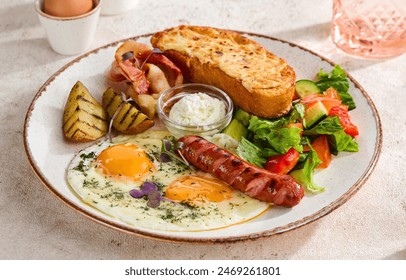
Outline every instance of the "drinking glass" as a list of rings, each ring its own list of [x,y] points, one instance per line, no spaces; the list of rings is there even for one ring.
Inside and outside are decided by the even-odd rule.
[[[333,0],[333,14],[331,35],[334,43],[341,49],[348,53],[362,57],[379,58],[386,58],[400,55],[406,52],[406,0]]]

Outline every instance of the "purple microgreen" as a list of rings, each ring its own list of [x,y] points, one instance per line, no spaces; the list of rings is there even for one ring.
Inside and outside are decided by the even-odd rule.
[[[165,150],[167,151],[171,151],[172,149],[172,144],[168,139],[164,139],[162,140]]]
[[[183,160],[181,160],[185,165],[190,166],[189,162],[188,162],[184,156],[180,151],[181,150],[177,150],[177,152],[181,158]]]
[[[134,198],[141,198],[145,195],[147,195],[141,190],[133,189],[129,191],[129,194]]]
[[[153,53],[163,54],[163,50],[162,52],[159,48],[153,48],[152,50],[152,54]]]
[[[163,162],[168,162],[172,160],[173,159],[178,161],[186,165],[187,166],[189,166],[189,164],[182,154],[180,158],[176,153],[177,149],[175,148],[177,145],[176,139],[173,137],[169,137],[171,138],[166,138],[162,140],[162,144],[160,157],[160,161]]]
[[[171,161],[171,157],[167,154],[165,153],[161,153],[160,156],[160,162],[165,162],[163,163],[169,162]]]
[[[150,208],[155,208],[159,206],[161,201],[163,200],[163,199],[159,191],[155,190],[157,191],[153,191],[148,194],[148,201],[147,206],[152,207]]]
[[[175,150],[178,150],[184,147],[184,142],[176,142],[175,145]]]
[[[146,194],[148,194],[154,191],[157,191],[158,189],[156,185],[157,184],[155,184],[151,182],[144,182],[141,187],[141,190]]]
[[[130,190],[129,194],[134,198],[142,198],[146,195],[148,199],[147,206],[148,206],[152,208],[155,208],[159,206],[161,201],[164,200],[164,199],[161,194],[158,190],[158,188],[156,184],[151,182],[144,182],[141,186],[140,190],[134,189]]]
[[[163,52],[158,48],[153,48],[146,58],[141,65],[140,68],[142,70],[144,66],[147,62],[149,58],[150,58],[152,54],[163,54]]]
[[[162,139],[162,145],[160,157],[160,161],[163,162],[170,162],[172,160],[170,155],[167,153],[170,152],[172,149],[172,144],[170,140],[166,139]]]
[[[134,53],[133,51],[129,51],[123,54],[122,55],[122,60],[124,61],[130,59],[134,57]]]
[[[175,149],[176,153],[180,156],[183,162],[188,166],[190,165],[189,163],[181,152],[181,150],[184,146],[184,143],[182,142],[176,142],[175,145]]]
[[[126,103],[133,101],[133,100],[131,97],[127,98],[125,94],[126,93],[121,92],[121,98],[123,102],[120,105],[116,110],[111,118],[109,123],[108,136],[110,142],[112,142],[112,128],[114,120],[118,114],[119,112],[123,107]]]

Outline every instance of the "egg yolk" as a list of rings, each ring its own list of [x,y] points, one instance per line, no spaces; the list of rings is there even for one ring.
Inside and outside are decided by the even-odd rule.
[[[115,145],[103,150],[97,158],[97,162],[103,173],[110,176],[115,176],[124,177],[135,181],[139,180],[145,176],[150,174],[154,172],[155,168],[152,162],[141,148],[133,144],[118,144],[120,145]]]
[[[206,178],[198,176],[185,176],[175,181],[169,185],[165,192],[165,197],[172,200],[177,201],[193,201],[202,202],[206,201],[215,202],[219,202],[225,200],[230,199],[232,194],[232,189],[225,183],[219,180],[212,178]]]

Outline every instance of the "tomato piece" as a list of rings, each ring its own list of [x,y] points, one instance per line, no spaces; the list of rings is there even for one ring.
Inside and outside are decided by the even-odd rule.
[[[301,129],[300,134],[300,136],[302,136],[303,128],[303,124],[301,123],[291,123],[286,126],[287,128],[296,127],[300,129]]]
[[[344,106],[336,106],[331,108],[329,112],[329,116],[338,116],[340,121],[340,123],[344,129],[344,132],[353,137],[359,135],[358,127],[351,122],[350,117],[348,113],[348,107]]]
[[[292,101],[294,101],[300,99],[300,97],[296,92],[295,90],[293,97],[292,95]]]
[[[303,130],[303,124],[301,123],[289,123],[286,127],[290,128],[291,127],[296,127]]]
[[[265,169],[266,169],[271,172],[277,174],[286,174],[292,170],[298,162],[300,154],[294,148],[290,148],[287,153],[279,155],[272,156],[266,161],[265,165]]]
[[[321,101],[327,110],[328,111],[332,110],[330,109],[336,106],[340,106],[341,105],[341,101],[336,99],[328,98],[325,99]]]
[[[333,95],[336,93],[332,93],[328,95],[327,96],[322,94],[313,94],[305,97],[301,99],[300,103],[304,104],[307,107],[311,107],[311,106],[319,101],[322,103],[327,110],[328,112],[333,107],[342,105],[341,104],[341,100],[337,98],[337,96]],[[326,90],[326,92],[336,92],[335,90],[331,88],[331,90]]]
[[[338,92],[333,88],[331,87],[326,90],[325,90],[323,94],[312,94],[302,98],[300,102],[308,107],[310,107],[315,103],[319,101],[324,105],[328,112],[333,107],[342,105],[341,104],[341,99]]]
[[[328,89],[324,91],[324,95],[329,98],[332,98],[337,100],[341,100],[341,99],[338,92],[333,88],[331,87],[329,88]]]
[[[311,150],[312,149],[308,146],[310,145],[303,145],[303,152],[310,152]]]
[[[305,104],[311,103],[319,100],[324,98],[326,97],[322,94],[318,93],[314,94],[311,94],[304,97],[300,100],[300,103]]]
[[[313,140],[311,144],[313,148],[316,152],[319,158],[322,162],[316,167],[319,168],[327,168],[329,165],[331,161],[331,154],[328,142],[327,136],[325,135],[321,135],[317,137],[317,138]]]

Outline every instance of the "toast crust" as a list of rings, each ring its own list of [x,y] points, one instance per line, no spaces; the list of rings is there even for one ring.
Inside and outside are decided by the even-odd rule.
[[[231,98],[236,106],[240,107],[246,111],[259,117],[270,118],[278,117],[290,112],[296,77],[294,70],[282,59],[272,54],[256,42],[236,32],[209,27],[199,26],[188,26],[183,25],[155,33],[151,38],[151,44],[162,51],[181,69],[186,80],[193,82],[213,85],[225,91]]]

